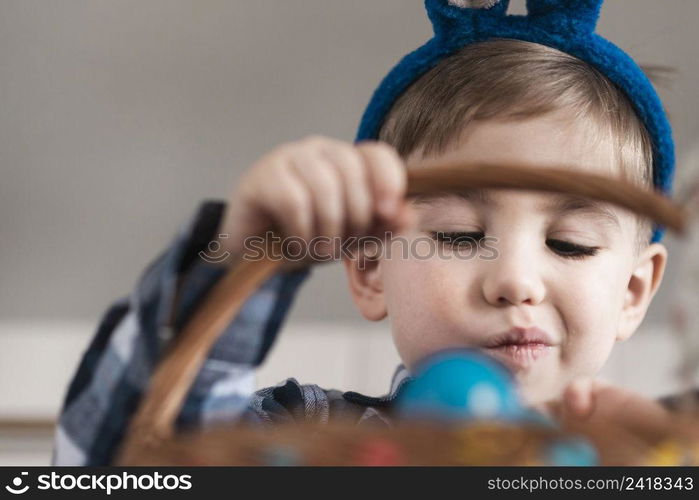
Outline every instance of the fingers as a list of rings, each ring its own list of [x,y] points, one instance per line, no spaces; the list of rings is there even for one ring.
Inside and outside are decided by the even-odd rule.
[[[258,233],[271,225],[286,237],[299,237],[307,242],[319,236],[337,244],[341,238],[351,236],[374,235],[378,227],[386,231],[406,227],[416,219],[405,199],[407,176],[405,165],[395,149],[385,143],[367,142],[357,145],[325,137],[313,136],[302,140],[281,145],[260,159],[243,177],[229,204],[225,225],[238,239]],[[317,247],[324,256],[334,245],[326,245],[322,240],[313,243],[314,253]],[[229,242],[232,248],[236,242]]]
[[[314,232],[313,201],[307,186],[294,174],[288,162],[281,158],[276,160],[276,168],[270,170],[274,175],[274,183],[267,182],[261,184],[255,192],[255,199],[250,202],[255,205],[253,210],[261,210],[267,214],[269,218],[276,222],[284,236],[297,236],[306,240],[311,238]],[[283,185],[285,189],[278,189],[276,184]]]
[[[345,202],[346,224],[346,234],[352,235],[363,234],[369,229],[373,218],[374,202],[366,166],[363,158],[355,148],[338,140],[336,144],[329,144],[322,148],[321,152],[335,167],[344,187],[343,194]]]
[[[391,224],[392,229],[396,232],[400,232],[416,225],[418,220],[417,215],[413,206],[405,201],[401,201],[400,207],[398,212]]]
[[[641,448],[666,439],[679,430],[674,416],[656,401],[622,388],[597,381],[581,380],[571,383],[564,393],[564,403],[566,410],[562,420],[564,428],[576,432],[580,432],[598,440],[601,447],[605,449],[618,448],[624,446]]]
[[[371,190],[375,208],[375,219],[370,234],[383,238],[392,233],[399,233],[416,224],[417,217],[414,209],[405,199],[407,187],[407,170],[403,161],[393,147],[378,142],[363,142],[356,148],[364,159],[370,181]]]
[[[562,411],[567,412],[568,414],[581,419],[587,418],[593,413],[595,404],[594,389],[595,391],[595,382],[590,378],[581,378],[575,380],[568,385],[564,391],[562,397]]]
[[[596,386],[596,382],[589,378],[579,378],[570,383],[566,386],[561,394],[560,398],[542,402],[532,406],[532,408],[542,414],[560,421],[565,421],[572,418],[576,420],[583,420],[590,417],[594,411],[595,404],[594,389]]]
[[[302,182],[310,195],[314,222],[314,236],[321,235],[330,238],[341,237],[344,233],[345,197],[342,179],[333,164],[321,154],[319,150],[303,147],[299,147],[293,154],[290,160],[291,167],[296,175]]]
[[[402,228],[414,222],[413,212],[404,200],[407,181],[405,165],[392,147],[378,142],[369,142],[356,146],[337,140],[314,136],[289,145],[284,152],[291,171],[305,189],[309,198],[312,224],[311,237],[320,236],[332,238],[366,234],[379,226],[385,229]]]
[[[386,144],[375,142],[367,142],[359,144],[356,148],[365,160],[370,178],[372,191],[377,213],[388,221],[397,214],[404,198],[407,186],[407,178],[405,165],[395,150]]]

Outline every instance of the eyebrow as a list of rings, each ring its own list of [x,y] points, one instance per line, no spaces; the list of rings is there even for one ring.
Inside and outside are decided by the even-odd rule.
[[[557,215],[564,215],[570,213],[576,213],[587,214],[603,222],[605,222],[620,228],[621,224],[616,214],[610,207],[608,203],[588,198],[568,194],[554,193],[555,199],[545,203],[540,206],[541,209],[548,211]]]
[[[442,202],[446,200],[455,198],[469,202],[484,205],[498,205],[486,189],[471,189],[457,192],[442,192],[418,195],[413,198],[415,203],[419,205],[433,205]]]
[[[603,222],[620,228],[621,224],[617,216],[607,203],[589,198],[563,193],[549,193],[553,199],[548,200],[537,207],[540,210],[559,216],[576,213],[589,215]],[[456,198],[474,204],[497,207],[498,203],[486,189],[473,189],[454,193],[448,192],[441,192],[414,196],[414,203],[421,205],[433,205],[446,200]]]

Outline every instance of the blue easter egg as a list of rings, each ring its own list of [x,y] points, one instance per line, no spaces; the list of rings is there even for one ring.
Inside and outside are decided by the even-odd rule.
[[[516,420],[523,416],[525,411],[517,393],[515,381],[511,373],[503,364],[475,349],[463,349],[442,352],[431,356],[418,365],[413,379],[403,390],[397,402],[398,411],[405,418],[431,418],[457,420],[486,419]]]
[[[557,441],[550,445],[546,451],[545,459],[550,465],[557,466],[594,466],[598,464],[598,456],[594,447],[584,439],[580,438],[570,438]]]

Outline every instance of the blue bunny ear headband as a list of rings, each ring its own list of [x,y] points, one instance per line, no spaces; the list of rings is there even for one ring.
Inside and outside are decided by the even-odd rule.
[[[527,0],[528,15],[507,15],[509,0],[480,1],[486,8],[471,7],[473,0],[425,0],[425,5],[434,30],[434,36],[422,46],[405,56],[387,75],[376,90],[361,120],[356,141],[376,139],[384,119],[399,96],[419,77],[445,58],[453,54],[466,45],[495,38],[508,38],[536,43],[554,48],[578,58],[596,68],[628,96],[653,140],[653,180],[655,188],[666,195],[671,193],[675,164],[672,131],[661,101],[648,78],[632,58],[613,44],[595,33],[596,26],[603,0]],[[664,232],[662,227],[655,226],[651,242],[661,241]]]

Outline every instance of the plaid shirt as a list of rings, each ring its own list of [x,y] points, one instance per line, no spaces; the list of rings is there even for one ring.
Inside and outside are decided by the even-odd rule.
[[[106,465],[111,463],[157,363],[175,332],[180,330],[205,295],[225,272],[225,268],[206,262],[198,256],[216,236],[224,206],[222,202],[205,202],[191,223],[184,227],[171,246],[146,269],[130,297],[115,302],[104,316],[69,386],[58,421],[53,458],[54,465]],[[188,394],[177,420],[177,427],[205,426],[210,423],[240,419],[272,424],[311,419],[322,423],[338,416],[355,418],[358,423],[373,422],[389,423],[387,409],[408,377],[404,367],[397,369],[388,396],[373,398],[356,393],[322,389],[315,385],[301,385],[294,378],[254,393],[254,370],[265,358],[292,302],[295,292],[309,274],[310,268],[275,274],[252,295],[210,351]]]

